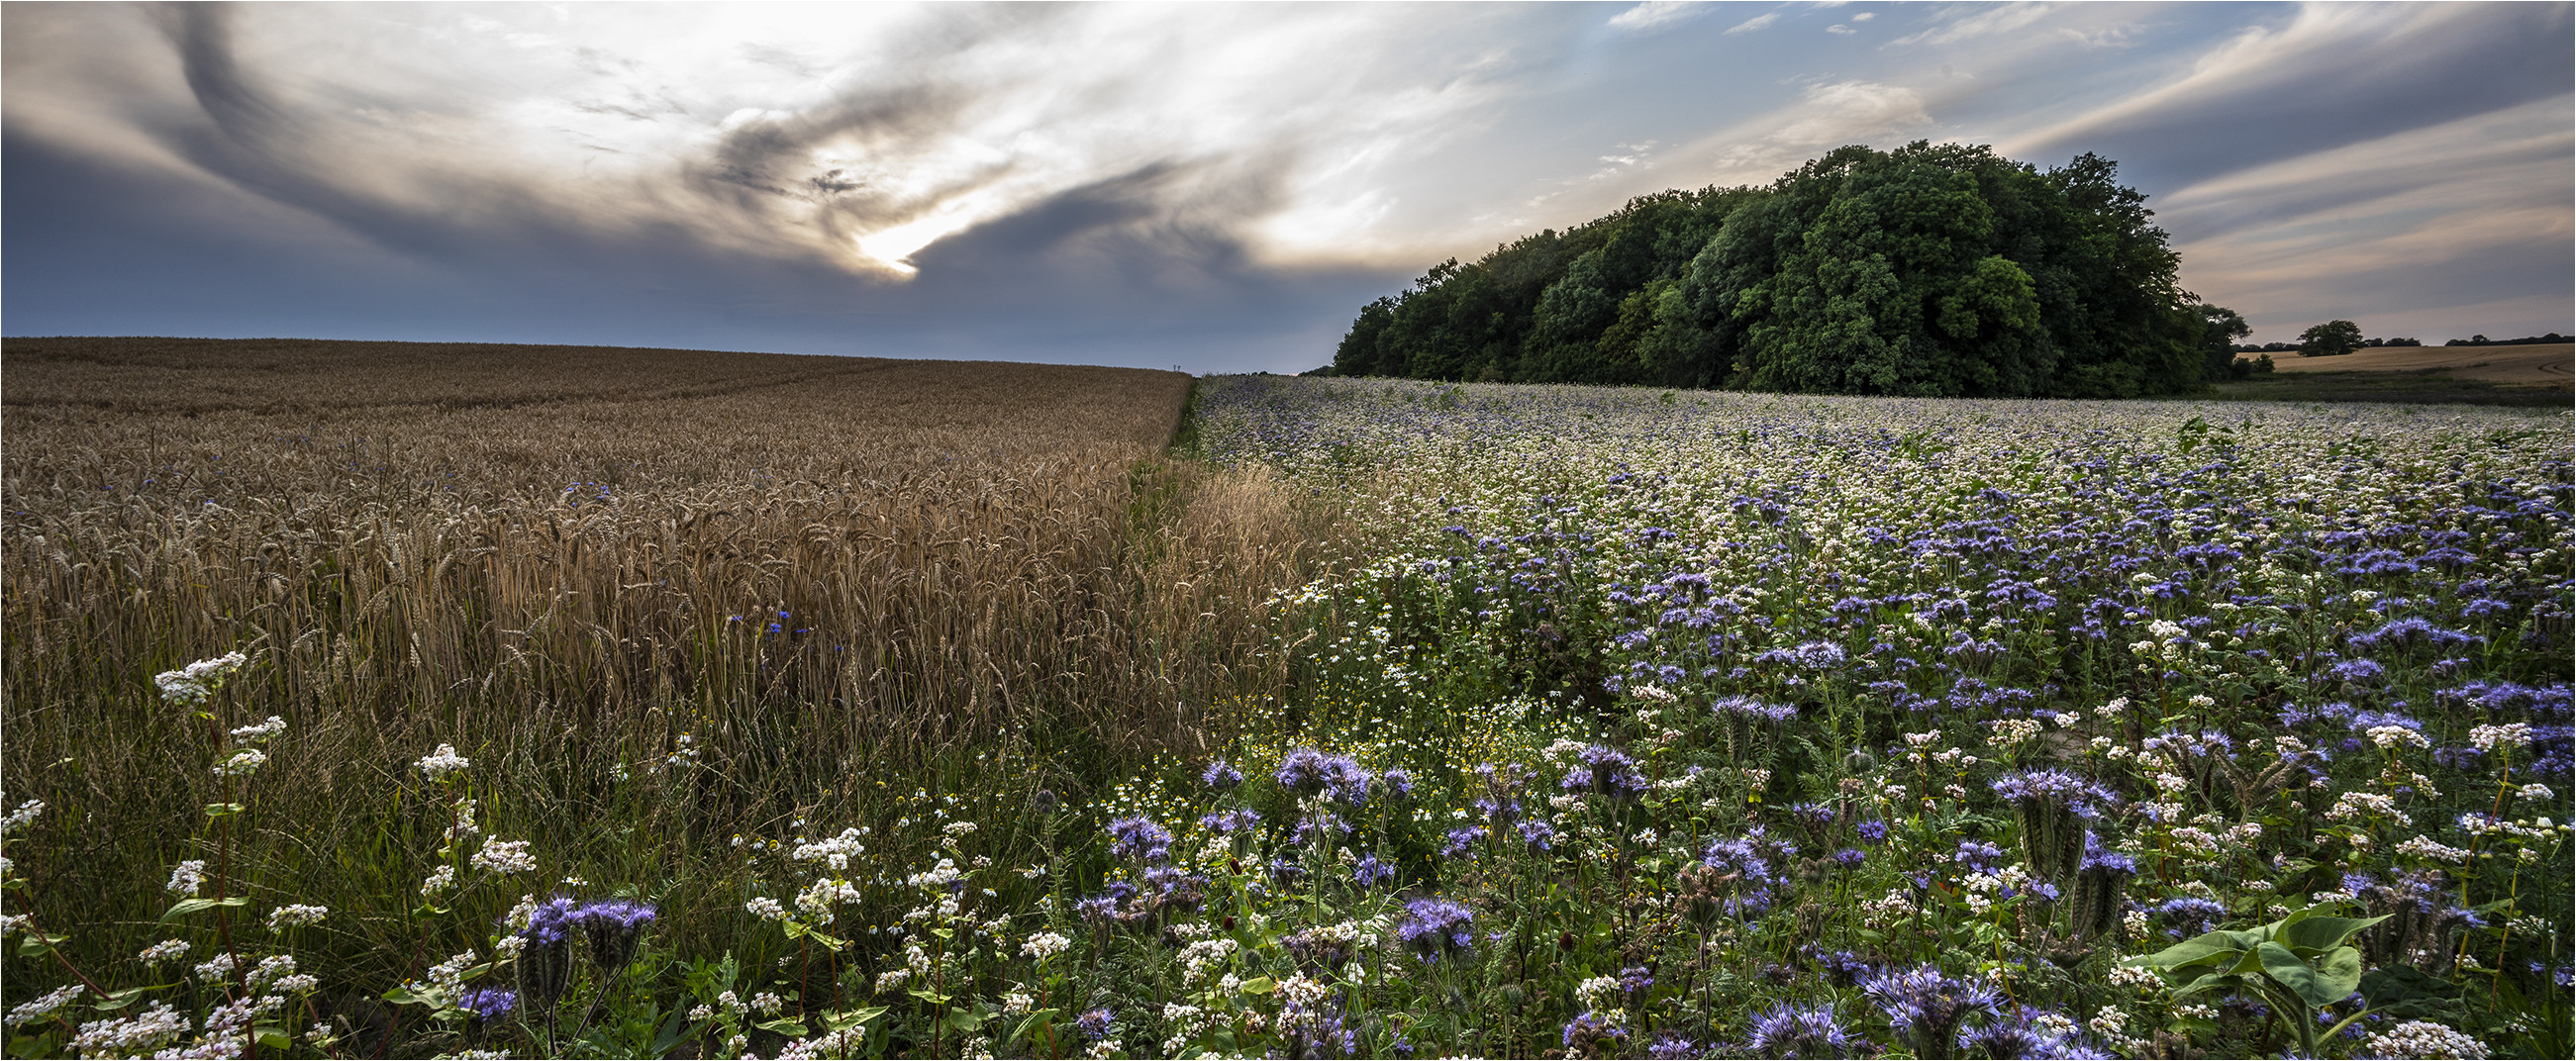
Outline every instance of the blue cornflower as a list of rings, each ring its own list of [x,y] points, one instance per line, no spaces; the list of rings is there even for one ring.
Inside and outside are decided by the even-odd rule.
[[[1158,824],[1142,816],[1132,816],[1113,820],[1105,828],[1113,840],[1111,857],[1144,862],[1157,862],[1168,856],[1173,836]]]
[[[1384,862],[1373,855],[1361,857],[1354,869],[1354,882],[1363,890],[1371,889],[1394,879],[1397,871],[1395,867]]]
[[[1849,1033],[1840,1020],[1831,1002],[1803,1008],[1782,1001],[1756,1016],[1745,1047],[1748,1051],[1764,1057],[1783,1058],[1841,1057],[1846,1055]]]
[[[1442,858],[1455,858],[1472,850],[1474,846],[1485,838],[1486,830],[1481,827],[1466,827],[1448,831],[1444,835],[1441,850]]]
[[[1220,791],[1229,790],[1240,784],[1244,778],[1243,774],[1224,760],[1220,759],[1211,762],[1202,773],[1201,778],[1203,784]]]
[[[517,1001],[516,993],[510,990],[494,988],[476,988],[467,990],[458,998],[458,1007],[473,1013],[478,1021],[489,1021],[511,1012],[515,1009]]]
[[[1927,964],[1908,971],[1887,973],[1864,982],[1863,989],[1920,1057],[1946,1051],[1968,1016],[1978,1013],[1996,1013],[2002,998],[1983,980],[1947,978],[1936,966]]]
[[[1463,904],[1443,898],[1432,897],[1413,900],[1405,904],[1406,916],[1396,929],[1397,937],[1425,963],[1437,963],[1445,957],[1463,955],[1471,949],[1474,939],[1472,910]]]
[[[652,905],[629,900],[609,899],[584,904],[569,915],[571,921],[581,926],[590,946],[590,955],[595,965],[603,971],[621,970],[631,962],[644,929],[656,919],[656,910]]]
[[[1076,1020],[1075,1026],[1086,1042],[1099,1042],[1109,1037],[1114,1030],[1115,1018],[1111,1010],[1104,1008],[1097,1008],[1083,1012]]]

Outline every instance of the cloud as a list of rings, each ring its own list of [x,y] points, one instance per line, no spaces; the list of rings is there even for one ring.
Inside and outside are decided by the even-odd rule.
[[[1706,10],[1705,5],[1687,0],[1648,0],[1625,10],[1608,20],[1607,25],[1611,28],[1634,32],[1652,32],[1697,17]]]
[[[1859,31],[1843,24],[1833,24],[1827,26],[1825,32],[1835,35],[1856,35]]]
[[[2365,289],[2386,305],[2500,303],[2540,289],[2564,304],[2570,62],[2568,7],[1910,6],[1838,13],[1833,25],[1898,38],[1859,55],[1840,33],[1750,37],[1805,9],[1763,7],[1718,20],[1700,5],[1526,6],[682,5],[12,5],[0,10],[11,329],[208,331],[229,320],[249,334],[365,334],[362,318],[417,339],[472,327],[484,339],[603,337],[741,348],[1029,357],[1006,344],[1060,339],[1080,349],[1169,365],[1183,342],[1198,365],[1330,345],[1355,307],[1443,258],[1602,215],[1630,196],[1673,186],[1764,182],[1841,144],[1956,138],[2045,164],[2088,149],[2119,160],[2187,250],[2185,283],[2262,321]]]
[[[2159,197],[2160,220],[2172,231],[2185,265],[2185,285],[2223,304],[2255,306],[2257,326],[2342,318],[2390,321],[2370,327],[2406,334],[2400,323],[2430,333],[2509,330],[2518,325],[2437,313],[2447,307],[2482,306],[2535,278],[2568,275],[2566,250],[2576,234],[2568,203],[2576,199],[2576,136],[2567,99],[2541,101],[2266,163],[2195,184]],[[2533,332],[2562,329],[2567,307],[2562,293],[2554,316],[2518,311]]]
[[[1954,6],[1934,16],[1939,21],[1932,27],[1891,41],[1894,46],[1919,45],[1949,45],[2006,35],[2034,24],[2053,15],[2054,5],[2029,2],[2017,2],[1998,5],[1979,4]]]
[[[2568,93],[2576,60],[2564,43],[2573,28],[2568,6],[2556,5],[2310,5],[2280,24],[2248,27],[2155,85],[2012,140],[2009,149],[2048,157],[2087,149],[2131,161],[2160,182],[2187,183],[2266,162]]]

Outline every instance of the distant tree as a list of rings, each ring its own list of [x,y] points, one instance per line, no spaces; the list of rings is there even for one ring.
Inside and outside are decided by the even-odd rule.
[[[2210,381],[2243,376],[2247,372],[2236,369],[2236,340],[2250,335],[2251,327],[2242,316],[2230,309],[2201,303],[2194,309],[2204,323],[2200,345],[2205,357],[2203,379]]]
[[[2302,357],[2337,356],[2349,354],[2362,347],[2364,340],[2359,326],[2352,321],[2339,319],[2313,326],[2300,334],[2298,350]]]

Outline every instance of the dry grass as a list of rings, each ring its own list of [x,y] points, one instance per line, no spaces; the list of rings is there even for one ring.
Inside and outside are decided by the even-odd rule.
[[[2566,386],[2571,377],[2571,365],[2576,363],[2576,344],[2530,344],[2513,346],[2457,347],[2373,347],[2344,356],[2308,358],[2293,353],[2273,355],[2277,371],[2295,373],[2328,372],[2397,372],[2442,373],[2451,378],[2513,384]]]
[[[5,776],[8,799],[45,798],[60,829],[13,846],[55,924],[86,923],[103,896],[119,916],[151,916],[158,886],[214,798],[208,733],[156,702],[152,674],[239,647],[258,659],[230,710],[290,722],[250,802],[267,830],[245,852],[271,886],[361,913],[344,922],[374,949],[435,950],[398,912],[441,825],[406,766],[446,741],[500,779],[486,796],[501,832],[537,840],[553,872],[645,885],[690,933],[687,910],[738,907],[706,873],[704,852],[735,833],[784,836],[795,817],[862,823],[888,811],[860,793],[1012,743],[1059,770],[988,787],[1000,807],[1047,783],[1080,798],[1086,763],[1128,762],[1147,748],[1204,743],[1210,702],[1279,688],[1262,602],[1308,572],[1319,516],[1259,472],[1221,474],[1162,457],[1190,386],[1185,375],[1133,370],[569,348],[247,341],[10,339],[5,348]],[[132,954],[146,927],[92,932],[102,953]],[[656,773],[646,766],[692,747],[697,764]]]

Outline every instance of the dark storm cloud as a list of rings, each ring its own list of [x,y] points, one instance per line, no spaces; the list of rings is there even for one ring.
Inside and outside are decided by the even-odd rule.
[[[2551,3],[2486,5],[2356,5],[2308,8],[2277,29],[2250,31],[2202,58],[2207,66],[2166,89],[2146,93],[2016,143],[2016,151],[2040,157],[2065,157],[2086,150],[2121,160],[2129,177],[2161,187],[2176,187],[2256,165],[2568,94],[2576,73],[2569,6]]]

